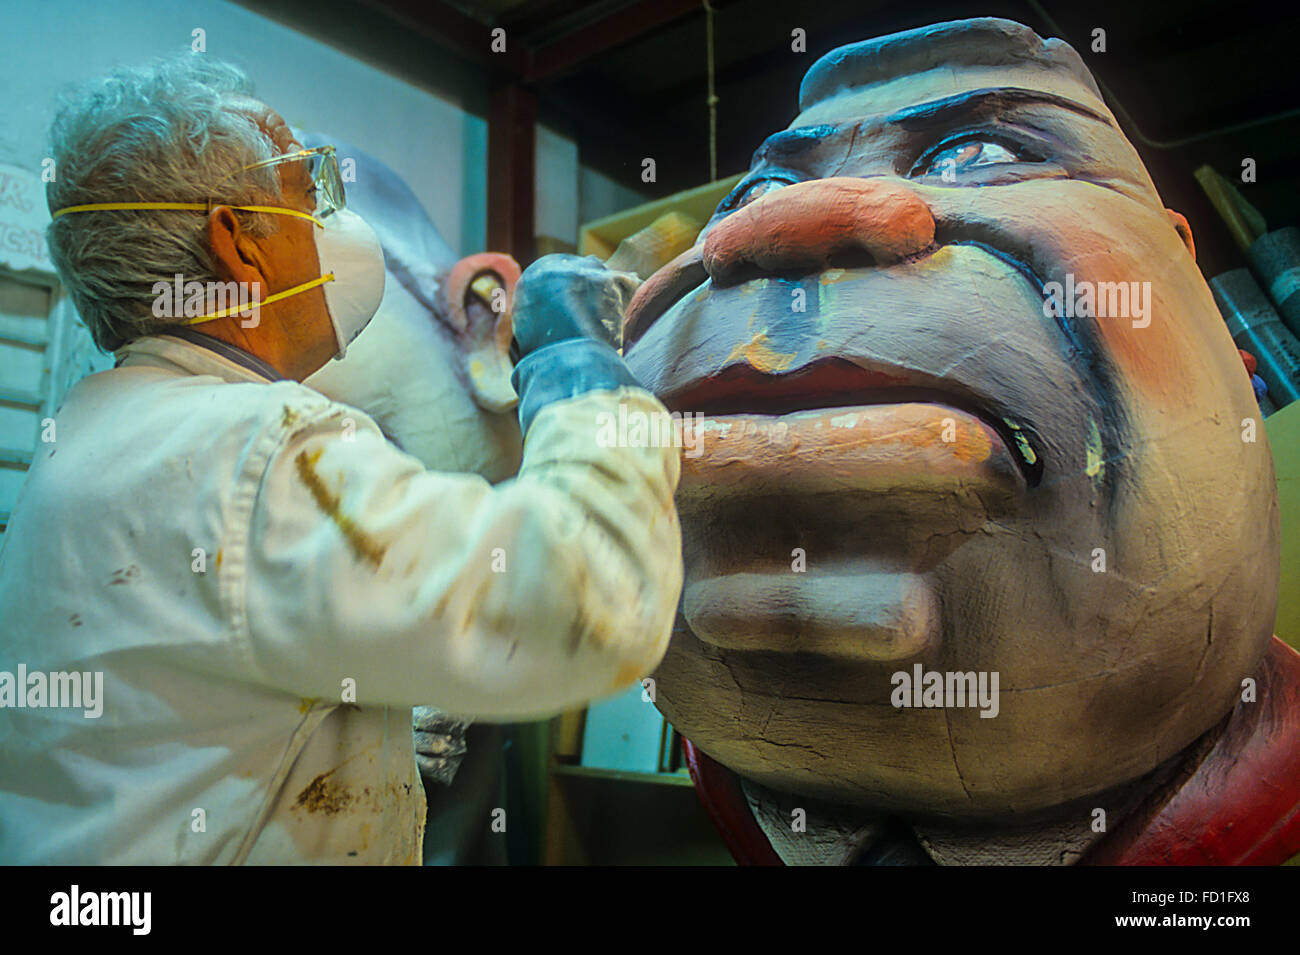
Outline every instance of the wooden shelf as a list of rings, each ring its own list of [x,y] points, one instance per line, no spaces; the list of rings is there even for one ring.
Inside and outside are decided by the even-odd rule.
[[[684,771],[671,773],[652,773],[604,769],[564,764],[556,764],[552,770],[555,775],[587,778],[601,780],[642,783],[654,785],[666,785],[691,788],[693,784],[688,772]]]
[[[689,865],[730,866],[735,864],[685,774],[628,772],[555,764],[549,774],[546,829],[542,860],[545,865]]]

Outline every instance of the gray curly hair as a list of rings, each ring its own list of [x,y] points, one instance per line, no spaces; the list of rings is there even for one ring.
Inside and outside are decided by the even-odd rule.
[[[200,54],[184,54],[135,68],[123,68],[63,95],[49,134],[57,176],[46,188],[50,213],[67,206],[118,201],[221,202],[240,205],[283,204],[274,167],[243,171],[247,165],[277,154],[273,143],[249,115],[230,109],[230,97],[251,97],[252,85],[240,69]],[[52,261],[99,348],[109,352],[167,323],[153,316],[154,284],[180,274],[188,281],[221,281],[205,232],[205,216],[193,211],[119,210],[74,213],[54,219],[47,232]],[[270,235],[276,228],[272,215],[236,212],[245,228],[254,236]]]

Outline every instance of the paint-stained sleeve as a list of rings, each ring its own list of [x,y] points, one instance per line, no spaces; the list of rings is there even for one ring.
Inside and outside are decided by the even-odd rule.
[[[678,447],[608,447],[600,427],[624,415],[665,415],[662,404],[638,387],[591,393],[544,407],[529,430],[519,476],[494,487],[479,477],[426,471],[419,461],[388,444],[368,417],[336,406],[287,430],[268,465],[252,506],[243,597],[233,597],[235,629],[246,642],[254,679],[306,698],[347,699],[352,686],[358,705],[434,705],[447,712],[497,720],[546,717],[625,687],[651,672],[666,649],[682,583],[680,535],[673,499],[680,468]]]

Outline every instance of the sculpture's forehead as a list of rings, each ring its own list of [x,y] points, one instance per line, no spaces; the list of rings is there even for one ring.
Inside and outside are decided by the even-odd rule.
[[[1159,194],[1141,159],[1085,72],[1037,62],[1016,63],[936,66],[861,83],[825,84],[821,98],[804,97],[805,107],[784,132],[774,133],[755,156],[755,161],[773,161],[772,156],[791,149],[808,151],[821,141],[833,150],[832,141],[853,142],[855,151],[869,152],[877,135],[894,129],[959,128],[963,122],[998,118],[1026,122],[1062,148],[1068,146],[1075,156],[1078,174],[1124,186],[1140,201],[1160,204]],[[797,129],[798,145],[790,138]]]
[[[956,65],[937,67],[864,85],[849,86],[830,96],[810,104],[790,123],[790,128],[842,124],[891,114],[904,109],[978,90],[1003,88],[1035,91],[1075,103],[1104,117],[1112,126],[1116,124],[1111,113],[1091,88],[1070,72],[1033,65],[1015,66],[982,66]]]

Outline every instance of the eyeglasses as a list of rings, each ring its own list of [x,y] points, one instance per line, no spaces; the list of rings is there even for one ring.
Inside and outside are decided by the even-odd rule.
[[[277,156],[248,165],[243,171],[274,166],[291,162],[304,162],[314,190],[316,203],[314,215],[321,220],[335,212],[344,209],[346,205],[345,191],[336,156],[336,149],[332,144],[309,149],[305,149]]]

